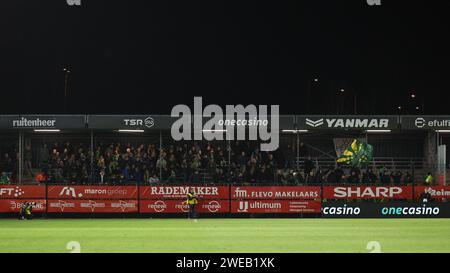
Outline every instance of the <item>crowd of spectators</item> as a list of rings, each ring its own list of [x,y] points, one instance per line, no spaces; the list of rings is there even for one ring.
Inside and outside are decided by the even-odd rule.
[[[319,184],[323,183],[328,184],[382,184],[386,185],[395,184],[406,184],[413,183],[414,179],[412,175],[409,171],[394,170],[390,170],[386,168],[366,168],[362,169],[354,168],[349,169],[340,167],[324,167],[314,166],[313,162],[309,160],[306,160],[304,169],[299,170],[287,169],[282,169],[278,170],[278,181],[284,184]]]
[[[17,153],[18,152],[13,149],[1,149],[0,158],[0,184],[8,184],[12,182],[16,176],[17,170],[18,168]]]
[[[360,183],[369,184],[391,184],[412,183],[414,179],[410,172],[384,168],[376,169],[351,169],[332,166],[318,166],[316,162],[309,157],[307,147],[302,143],[299,148],[301,156],[306,158],[299,163],[295,161],[294,152],[291,146],[287,145],[273,152],[260,152],[258,143],[234,141],[228,147],[226,142],[174,142],[161,148],[157,142],[151,143],[109,142],[105,141],[96,143],[92,159],[88,144],[80,142],[67,141],[44,144],[34,152],[29,144],[25,147],[24,156],[24,175],[32,177],[41,182],[103,183],[116,184],[131,182],[155,183],[162,182],[179,182],[202,183],[206,182],[231,183],[271,184],[276,183],[289,185],[302,184],[356,184]],[[17,166],[16,154],[5,153],[0,162],[0,170],[2,174],[1,183],[6,183],[5,173],[13,177]],[[32,160],[33,154],[38,160]],[[32,169],[32,161],[36,167]]]
[[[167,181],[172,182],[180,181],[196,183],[213,181],[220,182],[233,182],[246,181],[266,183],[273,182],[276,172],[279,168],[288,166],[284,154],[280,149],[272,153],[265,153],[254,147],[248,142],[233,142],[230,147],[211,143],[198,142],[188,143],[173,143],[161,149],[157,144],[107,143],[99,143],[95,146],[92,165],[90,153],[86,145],[80,144],[76,146],[69,142],[62,143],[55,143],[50,147],[44,146],[39,154],[43,173],[47,180],[61,181],[65,179],[78,182],[94,180],[99,183],[119,183],[136,181],[153,182]],[[89,177],[92,169],[93,177]]]

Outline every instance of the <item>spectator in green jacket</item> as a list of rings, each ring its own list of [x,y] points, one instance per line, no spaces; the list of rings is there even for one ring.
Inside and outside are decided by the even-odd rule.
[[[10,183],[10,180],[8,176],[3,172],[1,172],[0,183],[0,185],[5,185]]]
[[[429,172],[426,177],[425,180],[425,185],[432,185],[433,183],[433,177],[431,173],[432,172]]]

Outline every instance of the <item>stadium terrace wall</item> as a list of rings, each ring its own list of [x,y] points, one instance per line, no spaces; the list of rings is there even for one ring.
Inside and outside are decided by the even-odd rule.
[[[420,217],[421,213],[404,214],[402,208],[407,208],[411,211],[420,212],[425,207],[430,207],[434,210],[432,214],[422,215],[426,217],[450,217],[450,203],[444,202],[450,195],[450,186],[262,186],[232,185],[150,185],[108,186],[98,185],[94,186],[78,185],[36,185],[32,186],[12,185],[1,185],[0,190],[0,213],[4,216],[17,215],[22,204],[26,202],[35,202],[34,212],[48,217],[67,216],[79,216],[100,217],[106,214],[111,216],[128,217],[148,216],[157,217],[185,217],[189,207],[184,203],[187,192],[192,188],[199,197],[198,212],[204,217],[249,217],[257,215],[275,215],[287,217],[347,217]],[[430,192],[434,201],[428,204],[419,203],[420,194],[426,189]],[[359,208],[359,214],[348,213],[348,208]],[[436,209],[440,211],[435,215]]]

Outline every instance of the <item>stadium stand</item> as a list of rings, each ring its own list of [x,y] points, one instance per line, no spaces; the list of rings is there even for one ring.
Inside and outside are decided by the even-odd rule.
[[[284,116],[280,119],[285,130],[281,130],[279,148],[272,152],[260,152],[258,141],[174,141],[170,134],[170,125],[172,121],[165,116],[131,116],[142,122],[142,133],[121,134],[116,128],[123,128],[123,120],[136,120],[126,116],[42,116],[38,119],[34,116],[21,117],[5,116],[0,135],[0,163],[1,183],[15,183],[32,184],[45,182],[52,183],[110,184],[137,183],[205,183],[294,184],[318,184],[322,183],[341,184],[377,183],[388,184],[406,184],[414,182],[422,183],[429,172],[436,173],[436,164],[435,135],[429,130],[398,130],[397,117],[387,117],[393,124],[388,134],[375,134],[369,135],[362,130],[331,129],[323,128],[304,130],[309,133],[303,134],[290,132],[303,117]],[[360,138],[373,146],[374,157],[367,166],[361,169],[352,168],[336,163],[336,149],[334,140],[341,138],[351,139]],[[33,128],[16,128],[13,122],[34,122],[38,120],[62,124],[62,131],[58,133],[37,133]],[[439,143],[450,143],[448,137],[441,135]],[[145,126],[144,121],[150,122]]]
[[[229,143],[225,142],[172,142],[162,148],[156,139],[143,142],[139,139],[121,140],[106,139],[98,141],[94,147],[94,159],[91,165],[89,144],[83,141],[39,141],[36,146],[29,144],[24,151],[25,167],[24,172],[26,181],[30,183],[38,182],[59,183],[83,183],[104,184],[180,182],[197,183],[220,183],[281,184],[289,185],[326,183],[331,184],[372,184],[376,183],[389,184],[406,184],[422,180],[425,175],[417,171],[424,168],[420,158],[393,157],[389,158],[375,158],[367,169],[353,169],[337,165],[335,159],[323,158],[314,153],[314,146],[301,142],[301,157],[296,157],[294,149],[287,143],[283,143],[281,148],[274,152],[260,152],[258,143],[233,141]],[[2,154],[1,170],[12,184],[15,180],[17,169],[17,157],[14,151]]]

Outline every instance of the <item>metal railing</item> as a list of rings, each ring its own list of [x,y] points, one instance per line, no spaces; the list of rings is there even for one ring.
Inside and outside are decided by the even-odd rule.
[[[423,168],[426,164],[424,158],[420,157],[374,157],[367,167],[374,168],[385,167],[391,169],[408,169],[412,167],[417,168]],[[307,160],[313,161],[316,166],[330,166],[337,167],[338,165],[336,161],[337,158],[310,157],[309,157],[297,157],[295,160],[295,165],[300,167],[299,169],[303,166]],[[341,166],[345,168],[345,165],[340,165]]]

